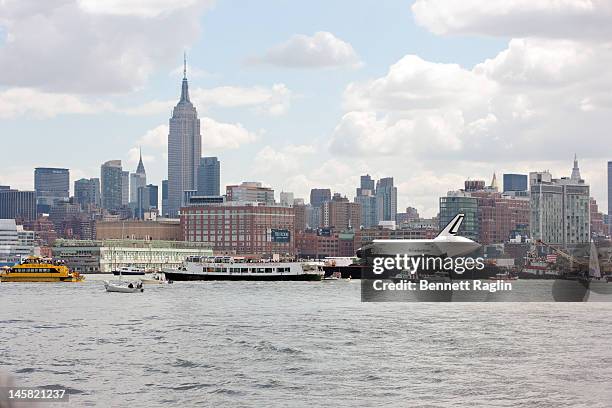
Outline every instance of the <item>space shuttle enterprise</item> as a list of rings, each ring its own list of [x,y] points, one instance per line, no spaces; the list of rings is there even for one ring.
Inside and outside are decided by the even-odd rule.
[[[455,257],[469,254],[482,246],[480,244],[470,239],[458,235],[459,228],[465,216],[461,213],[456,215],[434,239],[389,239],[375,240],[370,244],[364,246],[357,251],[357,256],[363,260],[370,260],[375,257],[386,257],[405,254],[410,257],[415,256],[426,256],[435,257],[439,256],[448,257]]]

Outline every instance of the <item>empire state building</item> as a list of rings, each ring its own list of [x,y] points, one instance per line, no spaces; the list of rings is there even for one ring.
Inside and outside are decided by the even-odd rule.
[[[195,108],[189,99],[188,84],[186,73],[186,58],[184,58],[184,65],[181,95],[180,100],[173,110],[172,116],[169,120],[168,151],[168,214],[172,217],[177,217],[180,209],[183,205],[184,191],[197,189],[197,174],[201,153],[200,121]]]

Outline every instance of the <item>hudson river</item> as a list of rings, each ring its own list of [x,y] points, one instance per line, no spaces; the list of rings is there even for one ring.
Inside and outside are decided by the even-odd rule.
[[[360,303],[360,281],[259,283],[222,282],[206,283],[178,283],[164,286],[146,285],[144,294],[105,293],[100,277],[89,277],[83,284],[0,284],[0,371],[11,373],[19,386],[52,386],[69,388],[70,403],[49,406],[153,407],[160,406],[352,407],[367,406],[453,407],[458,406],[509,407],[610,407],[612,403],[612,303]],[[523,284],[546,285],[550,282],[531,282]]]

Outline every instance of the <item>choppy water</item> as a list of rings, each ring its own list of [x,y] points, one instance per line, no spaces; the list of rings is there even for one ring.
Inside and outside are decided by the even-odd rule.
[[[82,284],[0,284],[0,369],[12,373],[21,386],[57,385],[70,388],[70,406],[135,407],[177,406],[372,406],[449,407],[470,405],[488,407],[608,407],[612,405],[612,305],[608,303],[361,303],[359,282],[199,283],[178,283],[167,286],[147,286],[143,294],[106,294],[101,283],[90,278]]]

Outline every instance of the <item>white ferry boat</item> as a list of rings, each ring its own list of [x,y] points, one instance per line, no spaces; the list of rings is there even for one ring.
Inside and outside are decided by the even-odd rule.
[[[323,272],[315,265],[299,262],[253,261],[243,258],[225,256],[221,257],[205,257],[193,256],[187,258],[179,269],[163,269],[166,279],[174,281],[215,280],[237,280],[260,281],[317,281],[321,280]]]

